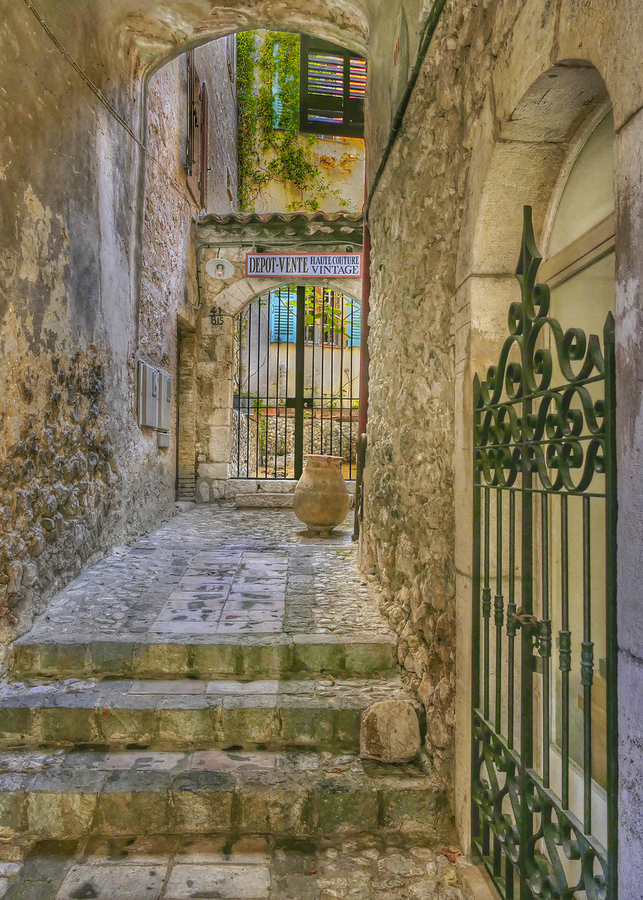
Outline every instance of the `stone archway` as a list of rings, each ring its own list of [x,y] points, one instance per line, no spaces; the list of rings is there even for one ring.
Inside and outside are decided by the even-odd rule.
[[[197,502],[208,502],[229,496],[229,487],[233,405],[234,338],[233,325],[236,316],[256,298],[284,285],[293,283],[293,278],[247,278],[244,270],[247,250],[258,246],[267,252],[347,253],[361,252],[362,220],[360,215],[340,213],[332,216],[320,213],[268,216],[209,216],[197,221],[195,228],[196,255],[200,294],[199,301],[197,368],[198,411],[197,416]],[[314,283],[333,289],[358,302],[361,295],[361,278],[314,278]],[[222,282],[209,277],[204,270],[207,260],[216,256],[227,259],[236,269],[232,278]]]
[[[587,134],[587,123],[594,121],[608,102],[607,88],[597,69],[584,60],[568,60],[545,71],[527,88],[495,138],[491,117],[487,114],[473,150],[457,267],[457,299],[455,329],[455,438],[456,598],[457,606],[456,665],[459,673],[456,695],[456,742],[462,750],[456,757],[456,787],[458,827],[465,847],[469,839],[471,766],[466,750],[470,747],[471,666],[472,476],[472,377],[497,362],[498,352],[507,334],[507,315],[510,304],[520,296],[515,274],[523,221],[523,205],[531,205],[538,243],[546,238],[557,196],[557,186],[566,174],[576,146],[582,145]]]

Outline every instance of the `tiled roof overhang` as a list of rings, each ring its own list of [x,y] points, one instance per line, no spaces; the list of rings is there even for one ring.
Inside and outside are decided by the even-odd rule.
[[[330,246],[344,245],[361,246],[363,238],[363,217],[361,213],[341,213],[328,214],[321,212],[312,214],[298,213],[249,214],[207,215],[195,220],[195,234],[197,246],[234,247],[252,247],[259,251],[277,249],[281,247]]]

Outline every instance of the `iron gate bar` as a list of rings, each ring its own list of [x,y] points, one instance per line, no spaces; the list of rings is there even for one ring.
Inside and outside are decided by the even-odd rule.
[[[249,477],[250,444],[250,430],[249,426],[250,418],[250,402],[249,381],[248,383],[248,394],[249,402],[248,407],[249,411],[248,422],[248,426],[246,429],[246,477]],[[251,345],[252,323],[252,307],[248,307],[247,312],[247,334],[248,348],[250,349]],[[247,370],[247,376],[250,377],[250,368],[248,365]]]
[[[616,900],[618,888],[618,714],[617,674],[618,658],[617,627],[617,583],[616,560],[617,534],[617,505],[616,394],[615,323],[613,315],[609,315],[604,330],[605,368],[605,416],[606,546],[613,551],[606,554],[606,650],[608,671],[613,672],[613,677],[607,681],[607,749],[608,756],[607,777],[608,812],[608,883],[612,888]]]
[[[584,745],[584,827],[587,832],[591,832],[592,824],[591,791],[592,783],[592,760],[591,756],[592,742],[591,700],[593,676],[593,644],[591,640],[591,550],[589,498],[582,496],[583,543],[583,639],[581,653],[581,682],[584,696],[583,713]]]
[[[472,747],[472,841],[502,897],[541,898],[616,900],[617,876],[616,536],[614,319],[610,313],[604,331],[604,353],[597,335],[586,336],[580,329],[563,330],[549,314],[549,289],[535,282],[541,258],[534,241],[530,207],[525,207],[523,238],[517,275],[523,299],[509,308],[509,331],[497,365],[489,368],[486,380],[474,379]],[[592,637],[592,505],[596,500],[605,501],[605,577],[607,732],[607,850],[592,833],[592,696],[594,656]],[[582,814],[570,810],[570,677],[573,670],[570,582],[569,497],[580,497],[582,521],[582,583],[579,587],[580,657],[575,664],[582,688]],[[561,562],[556,584],[560,588],[557,638],[562,709],[555,707],[560,733],[560,798],[551,787],[551,732],[552,576],[554,560]],[[491,491],[495,491],[495,575],[493,657],[491,643]],[[535,715],[541,713],[542,760],[535,759]],[[515,748],[516,678],[520,678],[519,746]],[[560,515],[560,545],[552,545],[552,510]],[[508,539],[507,605],[504,599],[504,549]],[[575,877],[562,855],[580,861],[580,874]],[[587,387],[604,384],[604,397],[594,400]],[[535,703],[534,678],[539,672],[543,695]],[[516,571],[521,577],[521,608],[516,609]],[[551,336],[552,351],[538,342],[545,328]],[[551,386],[555,358],[563,384]],[[520,536],[516,543],[516,500],[520,501]],[[520,658],[516,669],[515,637],[520,631]],[[538,572],[540,579],[537,611],[534,592]],[[490,687],[495,655],[493,711]],[[509,361],[512,348],[519,352],[520,362]],[[508,526],[506,530],[504,494],[508,494]],[[505,678],[503,626],[507,633]],[[506,696],[506,731],[502,728]]]
[[[294,452],[295,458],[295,478],[300,479],[303,469],[303,434],[304,412],[304,376],[305,354],[305,286],[299,285],[297,289],[297,309],[296,328],[296,386],[295,395],[296,399],[295,410],[295,448]]]

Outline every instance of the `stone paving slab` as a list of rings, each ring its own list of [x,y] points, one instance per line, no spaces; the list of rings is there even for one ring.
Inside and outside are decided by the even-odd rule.
[[[80,744],[91,746],[106,745],[113,747],[141,746],[157,748],[226,746],[309,747],[326,750],[358,750],[361,714],[371,703],[387,699],[408,699],[401,678],[397,676],[389,679],[318,680],[305,682],[268,680],[243,682],[177,680],[173,681],[77,681],[34,683],[13,682],[0,687],[0,747],[66,746]],[[422,705],[416,704],[417,713],[421,717]]]
[[[229,750],[186,753],[59,751],[48,754],[31,752],[0,754],[0,832],[5,842],[83,838],[91,834],[110,836],[137,836],[152,833],[205,835],[211,833],[302,837],[354,833],[422,835],[445,841],[451,834],[452,820],[441,791],[425,772],[423,760],[395,767],[359,759],[355,754],[242,752]]]
[[[6,900],[187,900],[216,897],[220,900],[474,900],[460,886],[457,850],[423,841],[410,841],[402,836],[357,835],[353,837],[294,841],[208,837],[198,841],[188,837],[155,835],[134,841],[93,839],[81,842],[52,842],[36,845],[22,864],[15,864],[0,889]]]
[[[280,633],[386,634],[388,630],[377,610],[377,598],[357,570],[350,521],[326,538],[309,534],[290,510],[239,510],[215,507],[198,507],[177,516],[128,548],[117,548],[108,557],[86,570],[51,600],[27,638],[31,643],[56,641],[85,644],[90,636],[135,642],[161,634],[212,636],[233,631],[235,621],[249,634]],[[269,617],[250,615],[253,600],[273,612]],[[238,601],[247,601],[249,605],[240,610]]]

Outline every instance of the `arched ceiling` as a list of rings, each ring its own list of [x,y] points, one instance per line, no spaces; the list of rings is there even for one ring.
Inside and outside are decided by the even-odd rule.
[[[362,54],[366,55],[368,40],[368,12],[369,0],[322,0],[313,4],[308,0],[247,0],[220,2],[209,0],[166,0],[160,3],[153,0],[116,0],[109,15],[117,26],[119,42],[127,54],[135,53],[142,68],[148,71],[153,70],[186,49],[233,32],[261,28],[313,34]]]

